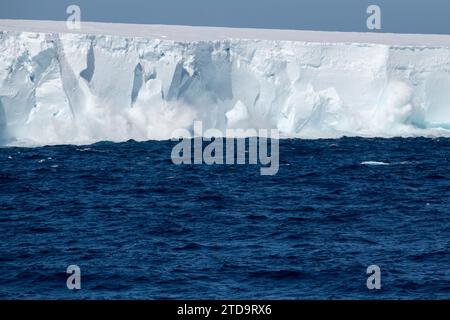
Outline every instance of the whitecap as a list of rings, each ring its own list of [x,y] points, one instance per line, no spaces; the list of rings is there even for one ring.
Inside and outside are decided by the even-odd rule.
[[[385,166],[390,165],[389,163],[377,161],[365,161],[360,163],[362,164],[360,165],[368,165],[381,166]]]

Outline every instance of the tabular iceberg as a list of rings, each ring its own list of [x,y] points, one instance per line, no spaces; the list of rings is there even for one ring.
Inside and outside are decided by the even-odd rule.
[[[111,141],[169,139],[176,128],[190,128],[196,119],[202,121],[205,128],[217,128],[223,131],[228,128],[277,128],[284,137],[317,138],[334,138],[344,136],[388,137],[397,136],[450,136],[450,46],[367,43],[294,41],[267,39],[174,40],[157,37],[142,37],[61,32],[8,30],[0,31],[0,124],[2,139],[9,144],[80,144],[106,140]]]

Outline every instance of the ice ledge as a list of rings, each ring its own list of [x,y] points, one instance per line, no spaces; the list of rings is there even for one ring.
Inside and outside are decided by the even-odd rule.
[[[62,22],[11,21],[0,20],[0,139],[11,145],[82,144],[99,141],[162,140],[172,138],[176,129],[185,129],[191,132],[195,121],[202,121],[204,129],[215,128],[224,132],[228,129],[278,129],[282,137],[317,138],[337,138],[343,136],[385,137],[404,136],[450,136],[450,55],[449,36],[402,35],[301,31],[169,26],[154,26],[84,23],[77,34],[71,33]]]
[[[155,39],[179,41],[203,41],[233,39],[250,39],[292,41],[328,43],[349,43],[378,44],[408,46],[450,47],[450,35],[420,34],[365,33],[351,32],[306,31],[300,30],[259,29],[243,28],[233,28],[194,26],[160,25],[132,24],[88,22],[82,22],[80,30],[69,30],[64,21],[16,20],[0,19],[0,31],[34,32],[45,33],[76,33],[98,35],[114,35],[128,37],[139,37]]]

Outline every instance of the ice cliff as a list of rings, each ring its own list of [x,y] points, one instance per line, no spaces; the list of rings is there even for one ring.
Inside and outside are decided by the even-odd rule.
[[[61,32],[46,32],[11,30],[0,31],[0,127],[2,140],[9,144],[45,144],[88,143],[103,140],[120,141],[129,140],[169,139],[176,128],[191,128],[194,120],[202,120],[204,128],[278,128],[282,135],[289,137],[316,138],[351,136],[450,136],[450,46],[369,43],[329,42],[294,41],[267,39],[172,40],[159,37],[141,37]]]

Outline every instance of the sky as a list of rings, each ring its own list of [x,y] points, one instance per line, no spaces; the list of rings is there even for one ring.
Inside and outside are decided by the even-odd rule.
[[[0,0],[0,19],[63,20],[67,19],[66,8],[73,3],[80,6],[82,20],[87,21],[157,24],[191,25],[202,26],[241,27],[314,30],[335,31],[367,31],[366,22],[368,15],[365,10],[373,3],[381,8],[381,22],[382,29],[376,32],[450,34],[450,0],[444,0],[220,0],[77,0]]]

